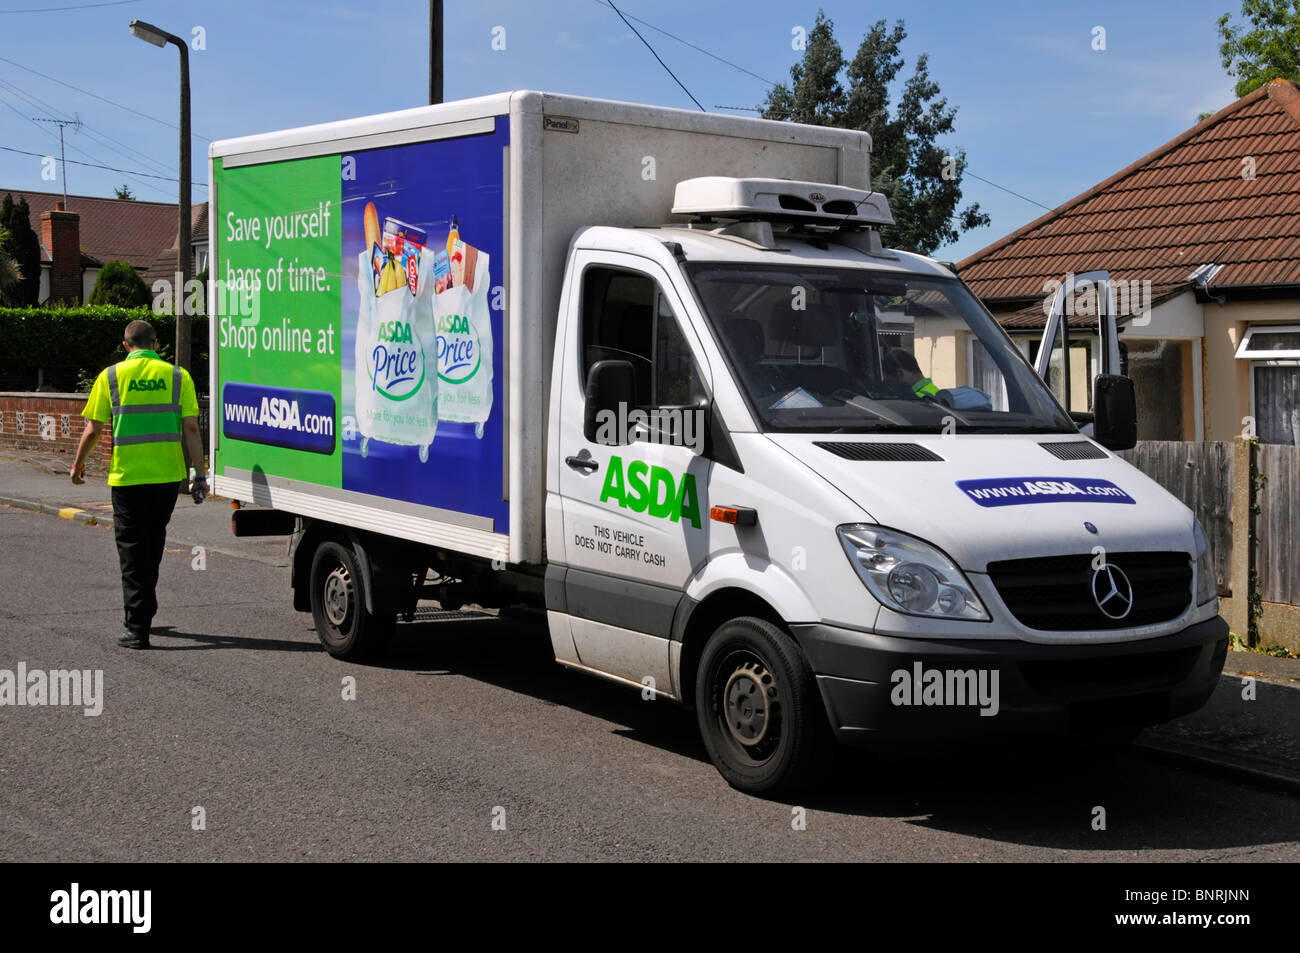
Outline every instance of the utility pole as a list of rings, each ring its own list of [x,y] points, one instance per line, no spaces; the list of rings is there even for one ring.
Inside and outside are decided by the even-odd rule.
[[[68,209],[68,197],[66,177],[66,157],[64,147],[64,127],[69,126],[79,129],[83,123],[79,118],[71,120],[52,118],[34,117],[34,121],[48,122],[59,126],[59,131],[61,162],[62,169],[61,174],[64,196],[64,210]]]
[[[429,105],[443,103],[443,0],[430,0],[429,9],[430,42],[429,51]]]

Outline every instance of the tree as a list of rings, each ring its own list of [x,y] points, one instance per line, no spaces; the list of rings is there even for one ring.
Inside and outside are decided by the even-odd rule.
[[[18,285],[23,276],[17,261],[10,253],[7,248],[11,241],[11,236],[6,228],[0,225],[0,299],[6,299],[10,289]]]
[[[808,35],[802,61],[791,67],[791,85],[779,84],[770,91],[759,112],[766,118],[868,131],[872,138],[872,188],[887,195],[897,225],[881,229],[888,246],[929,254],[943,244],[956,240],[961,232],[990,224],[977,202],[957,211],[966,161],[964,152],[941,149],[936,140],[952,132],[957,109],[950,106],[928,73],[928,54],[918,56],[911,76],[903,83],[897,107],[891,113],[891,90],[905,63],[899,49],[907,34],[901,19],[891,29],[882,18],[867,31],[852,61],[846,60],[833,33],[833,22],[820,11]]]
[[[127,182],[114,189],[116,199],[121,200],[136,200]]]
[[[1238,78],[1235,93],[1240,98],[1275,78],[1300,80],[1300,0],[1242,0],[1242,15],[1249,21],[1251,28],[1229,25],[1231,15],[1224,13],[1217,23],[1222,42],[1220,49],[1222,64],[1227,73]]]
[[[127,308],[147,307],[151,300],[148,288],[133,266],[124,261],[115,260],[107,263],[100,271],[88,303],[94,305],[112,305]]]
[[[0,250],[15,262],[22,277],[14,284],[0,292],[0,301],[10,306],[33,306],[38,303],[41,275],[41,253],[39,239],[30,224],[30,209],[25,197],[17,203],[13,202],[12,194],[7,194],[0,207],[0,229],[7,231],[8,237],[0,242]]]

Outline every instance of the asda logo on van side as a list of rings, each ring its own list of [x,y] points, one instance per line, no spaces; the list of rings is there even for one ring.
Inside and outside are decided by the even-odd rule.
[[[454,384],[465,383],[477,373],[481,359],[478,336],[466,315],[447,314],[439,317],[437,328],[437,350],[438,372],[441,380]]]
[[[377,342],[370,354],[367,368],[373,389],[389,399],[397,401],[408,399],[421,389],[425,378],[425,367],[423,345],[411,324],[401,321],[389,321],[378,324]]]
[[[620,507],[639,513],[647,512],[652,517],[669,519],[675,523],[685,519],[697,529],[701,527],[700,509],[694,474],[684,473],[679,484],[670,471],[660,466],[653,466],[642,460],[633,460],[625,467],[620,456],[611,456],[600,498],[600,503],[613,502]]]

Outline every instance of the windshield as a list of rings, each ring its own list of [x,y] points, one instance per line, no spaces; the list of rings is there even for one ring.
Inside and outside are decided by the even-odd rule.
[[[994,320],[958,280],[860,269],[697,262],[686,266],[711,323],[764,429],[776,431],[865,432],[1075,432],[1075,427]]]

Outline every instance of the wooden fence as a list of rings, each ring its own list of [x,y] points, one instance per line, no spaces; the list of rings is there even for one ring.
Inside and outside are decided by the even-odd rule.
[[[1226,442],[1142,441],[1132,450],[1122,452],[1118,455],[1166,488],[1192,510],[1207,532],[1219,595],[1230,595],[1231,565],[1233,538],[1231,516],[1234,460],[1232,444]]]
[[[1256,564],[1262,599],[1266,602],[1300,605],[1300,447],[1281,444],[1259,444],[1257,468],[1263,479],[1257,494],[1258,514],[1256,520],[1257,547]]]

